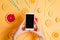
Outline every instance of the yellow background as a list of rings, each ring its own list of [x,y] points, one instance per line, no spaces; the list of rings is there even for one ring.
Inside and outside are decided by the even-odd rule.
[[[60,4],[60,0],[27,0],[27,3],[26,3],[26,0],[13,0],[16,3],[17,7],[16,7],[11,3],[11,0],[0,0],[0,40],[12,40],[12,38],[15,31],[15,32],[19,25],[21,24],[25,17],[25,13],[27,13],[27,12],[34,12],[35,13],[35,17],[37,17],[38,18],[38,23],[40,27],[42,28],[42,32],[43,32],[45,40],[60,40],[60,5],[59,4]],[[14,14],[16,19],[17,19],[13,22],[12,23],[7,22],[6,17],[9,14],[11,13],[11,14]],[[28,4],[27,3],[28,3]]]

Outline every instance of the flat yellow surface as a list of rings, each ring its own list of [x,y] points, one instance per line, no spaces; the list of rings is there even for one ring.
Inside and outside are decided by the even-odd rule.
[[[16,30],[20,24],[21,24],[25,17],[25,13],[32,12],[36,13],[35,14],[35,17],[39,18],[38,19],[38,23],[39,25],[42,29],[42,31],[44,35],[45,40],[60,40],[60,7],[59,3],[60,5],[60,0],[0,0],[0,40],[12,40],[13,35]],[[14,14],[15,18],[16,19],[12,22],[11,23],[6,20],[6,16],[9,14]]]

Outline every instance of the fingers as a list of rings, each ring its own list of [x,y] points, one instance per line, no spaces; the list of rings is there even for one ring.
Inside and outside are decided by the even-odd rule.
[[[23,26],[22,29],[24,32],[26,27],[24,26]]]
[[[22,31],[24,31],[26,27],[25,24],[25,19],[19,27],[19,30]]]
[[[38,29],[36,23],[37,25],[38,18],[34,18],[34,31],[37,31]]]
[[[38,29],[36,25],[34,27],[34,31],[37,31]]]

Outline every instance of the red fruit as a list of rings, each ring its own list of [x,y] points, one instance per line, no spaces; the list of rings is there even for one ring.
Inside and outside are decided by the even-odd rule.
[[[15,18],[14,14],[11,14],[7,15],[7,18],[8,22],[12,22],[16,19]]]

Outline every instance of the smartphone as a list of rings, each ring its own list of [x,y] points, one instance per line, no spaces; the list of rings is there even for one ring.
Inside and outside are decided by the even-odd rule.
[[[34,13],[27,13],[26,16],[26,30],[33,30],[34,26]]]

